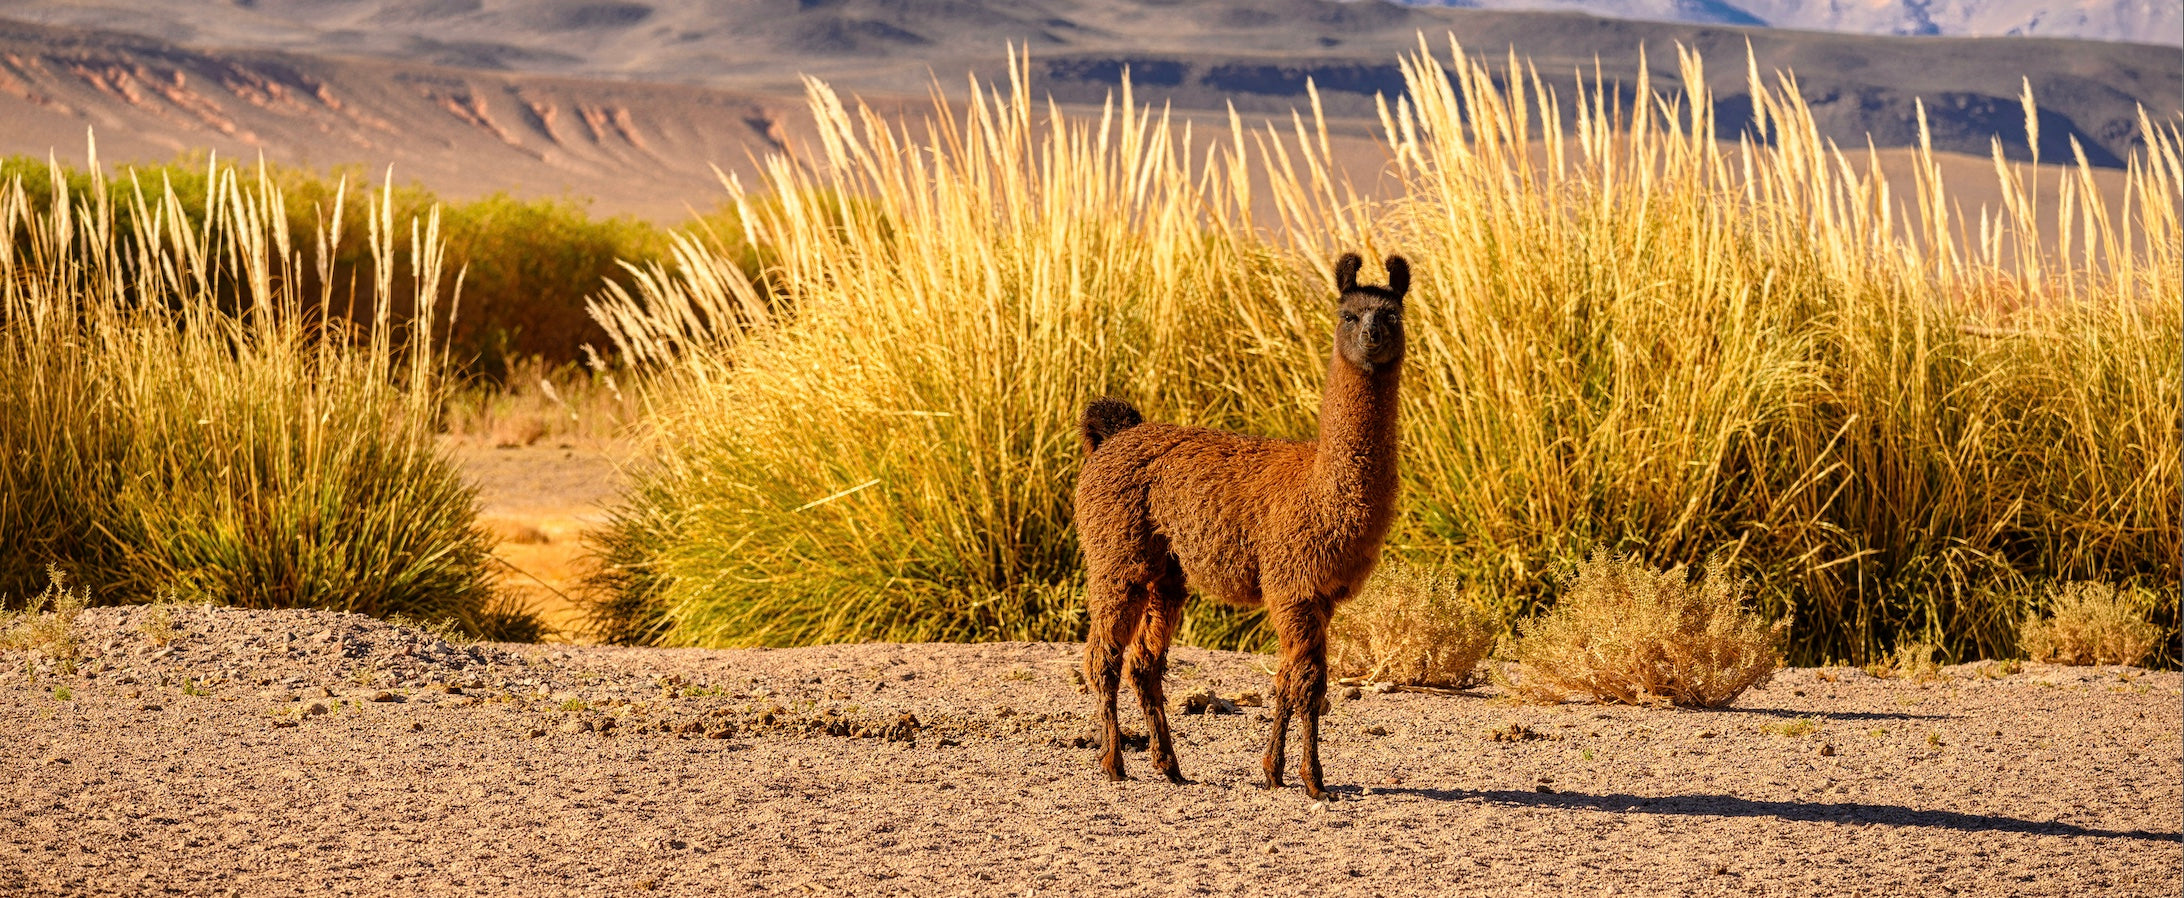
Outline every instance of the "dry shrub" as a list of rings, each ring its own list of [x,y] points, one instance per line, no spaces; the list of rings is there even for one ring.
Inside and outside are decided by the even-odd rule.
[[[1465,585],[1450,570],[1392,561],[1385,562],[1354,599],[1339,610],[1328,629],[1331,674],[1415,686],[1462,688],[1479,683],[1478,664],[1491,651],[1501,624],[1470,597]]]
[[[446,432],[454,438],[501,448],[523,448],[546,441],[561,445],[606,443],[632,436],[641,415],[633,394],[624,392],[616,373],[594,354],[584,364],[551,364],[538,356],[514,362],[500,383],[481,378],[450,393],[443,413]]]
[[[2161,642],[2161,629],[2148,620],[2148,611],[2154,602],[2151,593],[2138,587],[2125,590],[2106,583],[2078,581],[2050,588],[2047,598],[2048,615],[2027,623],[2020,636],[2021,646],[2031,660],[2074,665],[2137,665],[2146,659]]]
[[[1898,678],[1921,682],[1940,679],[1940,663],[1935,658],[1939,646],[1929,642],[1907,640],[1898,644],[1890,654],[1868,665],[1864,669],[1869,675],[1879,678]]]
[[[16,613],[0,612],[0,651],[22,650],[33,658],[41,656],[60,663],[64,670],[72,669],[78,646],[74,623],[77,616],[88,604],[89,590],[68,588],[66,575],[58,566],[48,565],[46,569],[49,583],[43,592],[28,598],[23,610]]]
[[[1697,580],[1688,579],[1681,564],[1663,572],[1648,568],[1633,558],[1614,558],[1601,550],[1565,578],[1566,591],[1552,611],[1522,623],[1514,655],[1527,669],[1522,680],[1511,684],[1518,695],[1535,700],[1558,703],[1573,693],[1625,704],[1723,707],[1747,689],[1764,682],[1781,663],[1775,640],[1783,625],[1772,626],[1743,608],[1748,586],[1743,582],[1702,569]]]

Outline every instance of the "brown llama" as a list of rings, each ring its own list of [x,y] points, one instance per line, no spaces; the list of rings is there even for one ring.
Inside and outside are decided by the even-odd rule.
[[[1173,782],[1184,782],[1173,747],[1162,694],[1168,647],[1179,623],[1188,584],[1219,600],[1241,606],[1265,605],[1283,651],[1275,688],[1272,734],[1263,759],[1266,786],[1280,788],[1288,723],[1293,712],[1301,717],[1302,756],[1297,770],[1310,797],[1326,799],[1318,751],[1318,730],[1326,688],[1326,629],[1335,606],[1349,597],[1374,567],[1390,523],[1397,486],[1397,390],[1404,355],[1403,302],[1409,283],[1408,263],[1398,255],[1387,258],[1388,287],[1359,286],[1360,256],[1345,253],[1335,266],[1340,312],[1316,440],[1297,442],[1143,421],[1136,408],[1116,399],[1095,399],[1084,411],[1081,432],[1088,457],[1075,496],[1076,522],[1087,568],[1091,627],[1086,646],[1085,679],[1097,690],[1102,768],[1110,779],[1124,779],[1116,705],[1121,673],[1126,666],[1152,732],[1152,764]]]

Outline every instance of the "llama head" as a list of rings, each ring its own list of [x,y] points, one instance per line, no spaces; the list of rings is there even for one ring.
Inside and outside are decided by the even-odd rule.
[[[1386,287],[1359,285],[1357,275],[1363,260],[1356,253],[1342,255],[1336,266],[1336,285],[1340,295],[1340,320],[1337,331],[1337,351],[1346,360],[1368,374],[1398,361],[1403,353],[1404,342],[1403,319],[1404,299],[1409,283],[1409,270],[1406,260],[1400,256],[1389,256],[1386,261],[1389,282]]]

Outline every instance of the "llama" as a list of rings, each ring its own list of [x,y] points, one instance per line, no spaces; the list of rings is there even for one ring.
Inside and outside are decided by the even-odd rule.
[[[1388,287],[1359,286],[1360,256],[1345,253],[1335,266],[1340,312],[1316,440],[1297,442],[1143,421],[1136,408],[1116,399],[1096,399],[1085,408],[1080,430],[1087,458],[1075,496],[1075,516],[1087,568],[1090,627],[1085,656],[1085,679],[1097,692],[1102,768],[1110,779],[1124,779],[1116,705],[1121,674],[1126,667],[1152,731],[1152,764],[1173,782],[1185,782],[1171,742],[1163,692],[1168,648],[1183,611],[1186,583],[1227,604],[1265,606],[1281,645],[1270,740],[1263,759],[1266,787],[1281,788],[1288,723],[1293,712],[1301,718],[1299,776],[1311,798],[1326,799],[1318,751],[1318,729],[1326,688],[1326,630],[1332,612],[1371,572],[1390,524],[1397,485],[1397,390],[1404,355],[1403,308],[1410,268],[1400,255],[1387,258]]]

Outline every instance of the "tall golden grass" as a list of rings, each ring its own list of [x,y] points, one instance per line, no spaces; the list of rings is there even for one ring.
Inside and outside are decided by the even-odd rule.
[[[2184,171],[2176,123],[2142,120],[2146,149],[2127,170],[2124,207],[2107,209],[2082,156],[2044,209],[2035,168],[1995,160],[2005,208],[1967,212],[1951,201],[1930,146],[1920,146],[1910,187],[1891,185],[1872,155],[1823,140],[1794,82],[1748,69],[1757,111],[1751,131],[1718,135],[1699,57],[1684,53],[1666,89],[1642,74],[1627,108],[1611,84],[1559,97],[1513,56],[1499,74],[1452,42],[1445,63],[1422,44],[1381,120],[1402,193],[1368,198],[1339,177],[1317,105],[1282,127],[1249,130],[1235,117],[1205,157],[1191,132],[1121,96],[1097,118],[1071,118],[1033,100],[1025,69],[922,124],[890,122],[810,82],[821,144],[810,164],[775,158],[758,186],[729,185],[747,236],[768,255],[764,286],[686,240],[679,266],[593,304],[624,355],[657,368],[645,399],[658,426],[655,461],[604,538],[602,631],[619,638],[712,645],[865,639],[1074,638],[1080,622],[1069,508],[1078,409],[1096,394],[1127,396],[1154,418],[1297,437],[1310,435],[1331,324],[1330,260],[1349,248],[1415,260],[1403,407],[1403,505],[1390,552],[1454,568],[1501,599],[1505,619],[1552,604],[1559,570],[1599,547],[1661,565],[1705,561],[1755,579],[1763,608],[1791,618],[1791,660],[1870,659],[1901,638],[1933,641],[1957,657],[2013,653],[2027,579],[2096,577],[2160,588],[2163,626],[2175,628],[2180,493],[2177,377]],[[1194,606],[1185,638],[1228,646],[1264,640],[1251,616]]]
[[[266,173],[209,163],[204,207],[189,210],[166,183],[108,183],[93,163],[90,182],[74,188],[56,164],[44,197],[18,177],[0,187],[0,545],[0,596],[29,597],[54,564],[99,602],[142,601],[166,593],[252,607],[316,607],[456,622],[474,634],[521,635],[524,616],[493,604],[485,569],[489,542],[474,525],[475,497],[434,443],[446,361],[432,338],[444,278],[437,216],[397,224],[390,191],[366,202],[373,285],[359,327],[308,310],[343,308],[328,270],[343,247],[347,191],[336,192],[315,235],[291,235],[281,193]],[[404,302],[415,313],[395,324],[396,277],[417,285]],[[321,285],[319,295],[303,295],[305,281]]]

